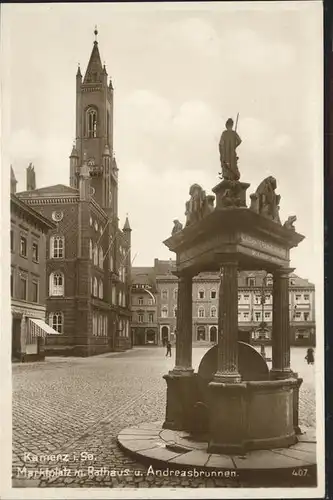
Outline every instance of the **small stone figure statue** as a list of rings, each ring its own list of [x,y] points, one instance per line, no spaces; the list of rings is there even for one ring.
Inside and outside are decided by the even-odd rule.
[[[251,200],[251,204],[250,209],[272,220],[281,224],[279,215],[279,211],[280,195],[275,194],[275,190],[277,186],[276,179],[270,175],[269,177],[265,178],[258,187],[255,193],[250,196]]]
[[[214,206],[215,196],[211,195],[208,195],[205,197],[203,211],[203,216],[204,216],[208,215],[214,211]]]
[[[297,217],[295,216],[289,216],[287,220],[283,225],[284,228],[295,231],[294,223],[297,219]]]
[[[236,148],[242,143],[241,139],[235,130],[233,130],[233,121],[230,117],[226,123],[226,130],[224,130],[221,136],[219,144],[220,159],[222,171],[222,177],[226,180],[237,181],[240,179],[240,175],[237,163],[238,158],[236,154]]]
[[[27,182],[27,190],[35,190],[36,188],[36,178],[34,168],[34,167],[31,162],[26,170]]]
[[[206,197],[205,192],[198,184],[193,184],[190,188],[189,193],[191,197],[186,203],[186,213],[185,211],[186,219],[186,226],[193,223],[197,222],[203,217],[203,213],[205,202]]]
[[[178,232],[179,232],[183,229],[183,225],[181,224],[179,220],[178,221],[177,219],[173,221],[174,225],[173,229],[172,230],[172,235],[173,235]]]

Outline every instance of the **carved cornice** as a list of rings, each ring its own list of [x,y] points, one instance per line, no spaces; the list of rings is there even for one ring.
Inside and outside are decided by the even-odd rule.
[[[52,197],[52,196],[45,198],[47,197],[31,198],[26,198],[20,197],[21,200],[30,205],[41,205],[62,204],[74,204],[78,203],[79,199],[79,195],[73,195],[75,196],[70,196],[60,197],[62,196]]]

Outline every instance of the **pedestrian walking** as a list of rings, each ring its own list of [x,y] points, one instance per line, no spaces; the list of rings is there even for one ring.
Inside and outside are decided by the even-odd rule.
[[[314,363],[314,352],[313,348],[308,348],[307,351],[307,356],[306,354],[305,358],[307,361],[307,363],[313,365]]]
[[[169,357],[171,357],[171,344],[169,340],[167,343],[167,347],[166,358],[169,354]]]

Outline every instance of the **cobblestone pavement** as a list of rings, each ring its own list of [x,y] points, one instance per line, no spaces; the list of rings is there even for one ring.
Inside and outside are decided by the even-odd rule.
[[[13,487],[20,487],[138,487],[192,487],[237,486],[234,479],[167,477],[158,477],[147,473],[147,467],[134,461],[118,448],[116,438],[119,431],[125,427],[148,421],[163,420],[165,413],[166,384],[162,376],[174,367],[174,351],[172,358],[165,358],[165,349],[154,347],[142,347],[123,353],[114,353],[88,358],[47,358],[45,362],[13,364]],[[292,367],[305,379],[301,388],[300,409],[300,424],[312,428],[315,424],[314,368],[304,362],[305,348],[293,348],[292,353]],[[197,368],[206,348],[196,347],[193,351],[193,366]],[[114,477],[102,471],[100,475],[94,473],[103,467],[113,470]],[[37,462],[32,461],[35,455],[47,455],[44,460]],[[41,468],[47,474],[53,477],[39,476]],[[57,477],[60,470],[65,474]]]

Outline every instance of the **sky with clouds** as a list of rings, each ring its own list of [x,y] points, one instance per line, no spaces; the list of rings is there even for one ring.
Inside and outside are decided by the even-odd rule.
[[[292,251],[292,263],[298,274],[317,283],[322,256],[322,6],[320,1],[308,2],[239,2],[168,4],[14,4],[2,6],[3,105],[2,126],[4,168],[12,164],[19,182],[17,190],[25,190],[25,169],[29,162],[34,162],[38,187],[69,182],[69,157],[75,133],[75,76],[78,62],[84,72],[93,46],[95,23],[99,31],[98,37],[100,53],[115,88],[114,142],[119,171],[119,212],[121,225],[128,212],[132,229],[134,265],[152,265],[154,257],[167,259],[173,256],[162,243],[171,233],[173,219],[177,218],[184,222],[184,210],[190,184],[199,183],[208,193],[218,182],[219,163],[218,142],[226,119],[239,113],[238,131],[243,141],[238,150],[241,180],[251,183],[248,193],[254,192],[260,182],[268,175],[276,176],[281,200],[280,216],[283,221],[291,214],[297,214],[296,229],[307,237],[299,248]]]

